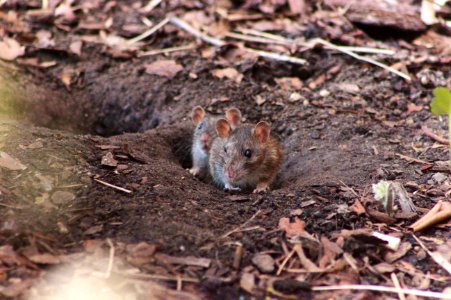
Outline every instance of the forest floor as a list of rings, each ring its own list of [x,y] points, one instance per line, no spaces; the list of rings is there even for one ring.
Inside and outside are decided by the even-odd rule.
[[[157,7],[146,6],[147,1],[50,1],[49,8],[41,8],[41,1],[0,1],[0,49],[5,62],[0,62],[0,297],[36,299],[63,299],[76,292],[84,299],[119,299],[126,296],[149,299],[244,299],[269,297],[279,299],[368,299],[374,296],[400,300],[409,291],[369,291],[373,286],[412,288],[410,299],[422,296],[447,298],[445,288],[451,285],[450,274],[431,257],[432,252],[450,262],[451,244],[450,223],[439,224],[413,234],[409,226],[439,203],[448,204],[451,197],[447,118],[430,114],[434,87],[451,87],[451,45],[448,28],[423,26],[420,18],[403,7],[404,18],[391,21],[392,13],[369,25],[357,18],[360,7],[333,6],[334,1],[315,4],[305,1],[190,1],[149,1]],[[227,107],[239,107],[246,122],[268,121],[284,149],[284,164],[271,191],[263,194],[230,194],[190,175],[190,146],[193,128],[189,112],[198,104],[212,114],[222,114]],[[413,212],[402,211],[399,203],[395,203],[395,213],[388,214],[374,198],[372,186],[382,180],[401,183],[417,210]],[[309,38],[320,38],[338,45],[387,49],[393,52],[361,53],[403,73],[399,75],[316,42],[308,43]],[[157,31],[141,41],[129,40],[167,18],[175,17]],[[278,57],[259,57],[251,48],[306,60],[287,61]],[[202,33],[201,40],[177,25],[181,18]],[[398,244],[390,248],[375,232],[393,237]],[[208,36],[220,39],[221,46],[211,45],[204,39]],[[320,286],[343,286],[343,290],[322,291]],[[360,285],[365,290],[354,290],[344,285]],[[415,13],[420,8],[405,2]]]

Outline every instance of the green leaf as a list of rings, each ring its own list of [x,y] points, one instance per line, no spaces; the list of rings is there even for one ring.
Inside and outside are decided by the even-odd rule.
[[[433,92],[434,94],[434,100],[431,105],[431,112],[436,115],[447,114],[451,115],[451,92],[448,88],[442,87],[438,87],[440,88],[435,88]]]

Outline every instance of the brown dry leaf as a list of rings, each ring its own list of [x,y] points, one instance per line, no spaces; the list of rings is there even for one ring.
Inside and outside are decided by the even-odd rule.
[[[61,80],[66,87],[69,88],[71,84],[72,78],[72,73],[66,72],[62,74],[61,73],[60,78]]]
[[[242,81],[243,77],[243,74],[239,73],[236,69],[232,68],[227,68],[223,69],[216,69],[212,71],[212,74],[216,77],[221,79],[226,78],[230,79],[234,81],[238,84]]]
[[[153,75],[156,75],[166,77],[170,79],[171,79],[176,76],[176,74],[183,70],[184,69],[182,65],[176,63],[176,61],[172,60],[159,60],[161,61],[156,61],[150,64],[146,65],[146,73]]]
[[[0,289],[0,296],[2,295],[5,297],[11,298],[15,298],[26,291],[32,286],[35,281],[31,279],[24,279],[26,280],[21,280],[17,282],[15,282],[4,288]]]
[[[15,59],[20,56],[24,55],[25,51],[25,47],[20,45],[16,40],[7,37],[3,37],[3,41],[0,41],[0,59],[11,61]]]
[[[265,103],[266,101],[266,100],[263,96],[259,95],[258,94],[255,98],[255,100],[258,106],[259,104],[259,106]]]
[[[274,79],[279,86],[284,90],[290,90],[288,91],[294,90],[298,90],[302,88],[303,84],[301,80],[299,78],[295,77],[285,77],[281,78],[276,78]]]
[[[420,105],[421,106],[418,106],[413,103],[408,103],[407,106],[407,113],[408,115],[414,112],[418,112],[422,110],[424,107]]]
[[[372,266],[374,270],[380,274],[389,273],[395,272],[396,268],[393,264],[385,263],[387,262],[383,262],[376,265]]]
[[[156,245],[152,244],[149,244],[145,242],[141,242],[137,244],[126,245],[127,257],[127,261],[131,263],[132,265],[137,266],[141,266],[144,264],[151,262],[153,258],[153,256],[156,250]]]
[[[79,56],[81,56],[82,49],[83,43],[81,40],[79,41],[75,41],[71,43],[69,47],[70,51]]]
[[[101,163],[102,165],[112,167],[117,167],[118,163],[118,161],[114,159],[114,156],[112,152],[107,152],[103,157],[102,155]]]
[[[89,235],[97,233],[101,231],[102,231],[103,227],[103,225],[95,225],[97,226],[93,226],[87,229],[83,234],[85,235]]]
[[[392,251],[387,251],[385,255],[384,256],[384,260],[389,263],[392,263],[398,259],[404,256],[412,247],[411,243],[407,242],[402,242],[398,250],[394,252]]]
[[[343,251],[336,243],[332,242],[324,236],[321,237],[321,242],[323,250],[323,255],[320,259],[319,262],[319,266],[320,268],[324,268],[330,264],[333,263],[337,255],[342,253]]]
[[[287,236],[287,237],[291,237],[296,236],[300,234],[304,231],[305,226],[305,222],[296,217],[294,222],[290,224],[290,219],[285,217],[284,217],[279,220],[279,228],[285,231]]]
[[[301,14],[305,12],[305,8],[306,8],[305,4],[305,0],[288,0],[288,2],[290,9],[293,14]]]
[[[256,286],[255,279],[255,275],[250,273],[243,273],[241,276],[240,283],[240,287],[244,290],[251,294],[254,292]]]
[[[211,259],[205,258],[197,258],[192,256],[182,257],[175,257],[160,253],[155,254],[155,258],[165,263],[172,264],[186,265],[197,266],[207,268],[209,267],[211,263]]]
[[[40,48],[50,48],[55,46],[55,42],[56,41],[52,40],[52,34],[50,31],[44,30],[39,30],[36,34],[37,42],[37,46]]]
[[[366,212],[365,208],[364,207],[359,200],[356,200],[353,204],[353,205],[349,207],[349,210],[356,213],[358,215],[365,214]]]
[[[58,257],[48,253],[40,254],[38,254],[40,253],[28,256],[27,257],[28,259],[33,262],[39,264],[47,264],[45,265],[52,264],[57,264],[61,263],[61,261]]]
[[[270,255],[261,253],[258,253],[252,257],[252,263],[263,273],[270,273],[274,271],[275,267],[275,262],[273,258]]]
[[[305,269],[311,272],[317,272],[322,271],[315,263],[308,258],[306,256],[303,249],[301,244],[296,244],[293,248],[293,250],[295,250],[299,258],[301,263]]]
[[[11,170],[25,170],[26,168],[26,166],[24,165],[18,160],[12,157],[8,154],[4,152],[0,151],[0,167],[2,167]],[[0,51],[1,53],[1,49]]]

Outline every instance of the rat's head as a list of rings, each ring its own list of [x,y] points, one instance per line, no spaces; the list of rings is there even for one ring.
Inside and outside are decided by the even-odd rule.
[[[266,149],[270,136],[270,125],[266,122],[260,122],[254,126],[246,126],[238,127],[234,129],[228,121],[224,119],[219,119],[216,124],[216,130],[218,135],[224,142],[224,146],[221,150],[221,157],[223,165],[223,171],[228,181],[232,184],[245,184],[255,175],[255,171],[259,169],[266,155]]]
[[[215,126],[216,128],[216,123],[217,117],[207,116],[205,111],[201,106],[196,106],[192,112],[192,120],[195,126],[194,136],[194,140],[200,143],[200,146],[203,151],[207,152],[210,150],[213,140],[217,137]],[[233,129],[241,122],[241,112],[235,108],[231,108],[226,111],[226,118]]]
[[[209,116],[206,116],[206,112],[202,107],[196,106],[192,112],[192,120],[194,125],[196,126],[194,132],[194,141],[199,143],[200,148],[207,153],[210,150],[213,139],[216,137],[215,126],[215,119]]]

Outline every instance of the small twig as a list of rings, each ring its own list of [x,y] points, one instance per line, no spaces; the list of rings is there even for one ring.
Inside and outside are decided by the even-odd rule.
[[[233,263],[232,265],[234,269],[238,270],[240,267],[242,257],[243,253],[243,246],[241,243],[237,242],[236,244],[236,248],[235,250]]]
[[[431,163],[426,161],[414,158],[404,155],[397,153],[396,154],[396,155],[403,159],[408,161],[411,162],[411,161],[423,164],[431,164]]]
[[[286,38],[282,36],[272,34],[265,32],[252,29],[241,28],[236,30],[246,35],[240,35],[230,36],[236,38],[245,40],[247,39],[250,41],[259,42],[259,40],[252,40],[253,37],[248,35],[266,38],[260,41],[263,43],[269,43],[268,39],[269,40],[274,42],[272,43],[277,43],[289,46],[293,46],[296,41],[295,40]],[[336,46],[338,48],[354,52],[377,54],[394,55],[395,51],[389,49],[373,48],[366,47],[346,46]],[[312,42],[308,41],[304,44],[311,48],[311,43]]]
[[[182,287],[183,283],[181,274],[177,274],[177,282],[176,289],[177,291],[181,291],[182,289]]]
[[[394,293],[398,293],[401,291],[405,294],[413,295],[418,296],[435,298],[442,299],[451,299],[451,295],[437,292],[426,291],[410,289],[399,289],[392,287],[381,286],[363,285],[339,285],[337,286],[315,286],[310,289],[313,291],[324,291],[347,290],[362,290],[383,292]]]
[[[402,287],[401,287],[398,279],[395,273],[391,273],[391,278],[395,287],[395,288],[399,290],[398,295],[399,299],[402,300],[406,300],[404,293],[402,291]]]
[[[112,272],[115,274],[121,275],[128,278],[132,279],[145,280],[153,280],[157,279],[158,280],[173,281],[177,282],[177,280],[179,280],[177,276],[171,277],[172,276],[167,276],[155,274],[141,274],[143,273],[137,274],[130,274],[119,272]],[[183,277],[180,279],[185,282],[198,283],[199,283],[199,280],[195,278]]]
[[[278,276],[280,275],[283,270],[285,266],[289,260],[293,255],[295,253],[295,249],[294,249],[289,253],[288,254],[283,261],[280,266],[276,274]]]
[[[150,0],[146,6],[142,8],[142,11],[146,13],[149,13],[157,6],[163,1],[161,0]]]
[[[353,52],[339,47],[327,41],[320,38],[317,38],[310,41],[311,42],[316,42],[324,45],[328,47],[336,50],[346,54],[359,60],[378,66],[391,72],[409,81],[411,80],[410,76],[399,71],[393,68],[373,59],[366,57],[361,56]]]
[[[132,192],[133,191],[120,187],[117,186],[103,181],[98,179],[94,179],[94,181],[95,181],[106,186],[123,192],[131,194]]]
[[[249,52],[255,53],[262,57],[268,58],[276,60],[289,62],[291,63],[303,65],[307,63],[307,61],[303,59],[291,56],[289,56],[272,52],[269,52],[255,49],[246,47],[242,47]]]
[[[153,27],[149,29],[143,33],[135,37],[128,40],[127,43],[128,45],[133,44],[142,40],[148,37],[157,31],[169,22],[169,20],[170,19],[166,18],[164,19]]]
[[[172,24],[182,29],[206,42],[218,47],[225,45],[225,42],[219,39],[212,37],[208,36],[208,35],[201,32],[179,18],[175,17],[171,17],[169,20]]]
[[[435,262],[443,268],[450,274],[451,274],[451,263],[445,258],[441,255],[434,255],[421,241],[415,234],[411,234],[414,238],[420,245],[431,257]],[[451,295],[449,295],[450,298],[448,299],[451,299]]]
[[[223,40],[212,37],[196,29],[184,21],[176,17],[170,18],[170,22],[174,25],[184,30],[198,38],[202,40],[215,46],[220,47],[226,44]],[[296,64],[306,64],[307,62],[302,59],[281,54],[254,49],[253,48],[243,47],[244,50],[254,53],[262,57],[270,58],[275,60],[284,61]]]
[[[195,45],[191,44],[188,45],[187,45],[176,47],[172,47],[147,51],[140,52],[137,57],[151,56],[160,54],[164,54],[179,51],[190,50],[195,48]]]
[[[424,134],[429,137],[442,144],[449,145],[450,142],[447,139],[440,136],[436,134],[426,126],[424,125],[422,125],[421,128]]]
[[[246,226],[256,218],[261,212],[261,210],[258,210],[251,218],[241,225],[234,229],[224,234],[219,238],[222,239],[223,239],[234,233],[239,231]]]
[[[354,52],[355,53],[364,53],[375,54],[394,55],[395,53],[395,51],[389,49],[373,48],[366,47],[346,46],[337,46],[341,49],[342,49]]]
[[[289,46],[293,43],[289,42],[276,40],[265,38],[267,37],[255,37],[247,35],[240,34],[232,32],[229,32],[225,34],[227,35],[225,36],[230,37],[236,39],[252,42],[268,44],[277,44],[287,46]]]
[[[109,255],[109,260],[107,269],[104,275],[104,276],[106,279],[110,277],[113,267],[114,260],[115,248],[110,238],[107,238],[106,241],[108,244],[110,248]]]

